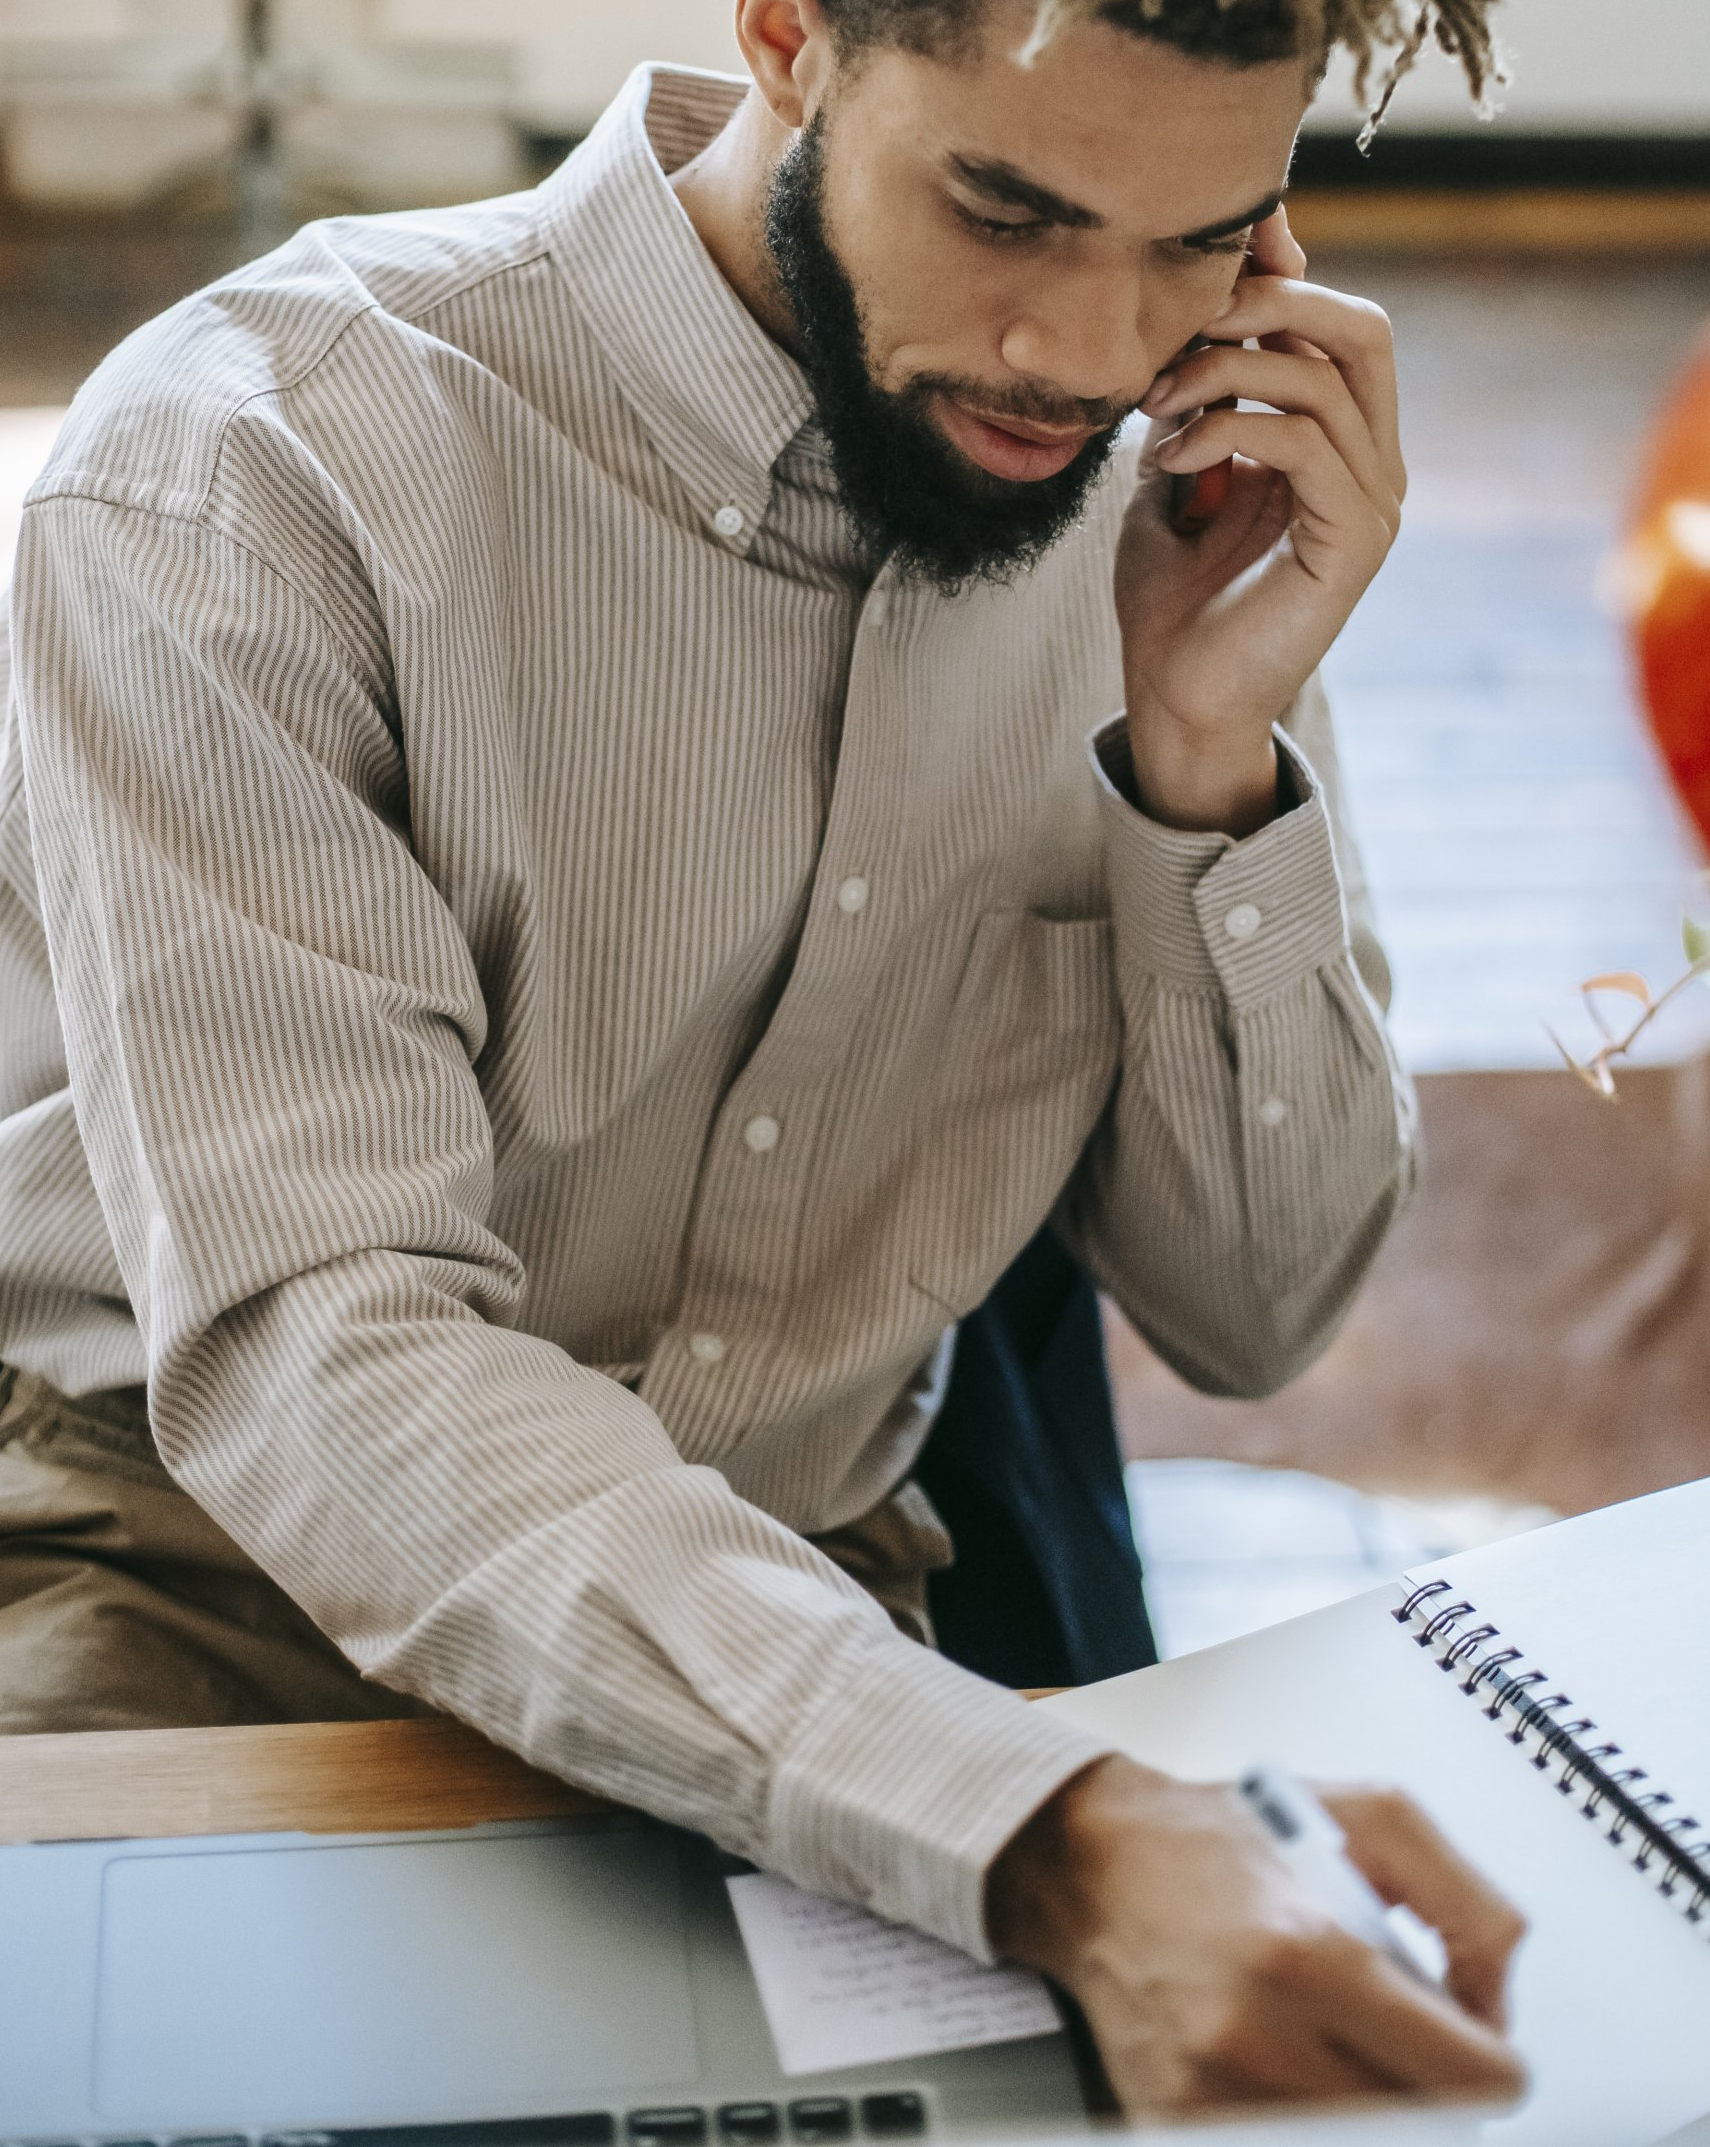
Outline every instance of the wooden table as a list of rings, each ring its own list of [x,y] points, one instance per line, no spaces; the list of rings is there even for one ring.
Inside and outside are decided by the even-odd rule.
[[[516,1759],[450,1719],[0,1737],[0,1842],[289,1831],[363,1832],[451,1827],[492,1821],[578,1815],[608,1807]]]

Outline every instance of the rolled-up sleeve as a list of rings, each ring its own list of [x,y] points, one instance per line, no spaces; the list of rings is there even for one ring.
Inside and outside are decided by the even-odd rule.
[[[1414,1179],[1413,1093],[1395,1058],[1376,997],[1388,982],[1365,912],[1363,880],[1331,786],[1289,731],[1276,734],[1291,807],[1247,840],[1169,829],[1133,805],[1125,725],[1118,717],[1090,740],[1103,824],[1124,1039],[1120,1080],[1106,1116],[1059,1208],[1058,1223],[1146,1338],[1181,1375],[1207,1392],[1252,1396],[1272,1391],[1300,1371],[1327,1342]],[[1329,758],[1328,716],[1315,681],[1298,712],[1301,730]]]
[[[154,1433],[173,1475],[370,1676],[425,1698],[558,1774],[693,1827],[808,1886],[844,1895],[983,1953],[982,1889],[989,1860],[1034,1808],[1104,1747],[902,1637],[859,1586],[709,1467],[685,1464],[660,1420],[634,1393],[517,1326],[527,1284],[519,1258],[490,1226],[495,1144],[478,1073],[489,1015],[472,949],[409,841],[405,776],[375,657],[334,629],[313,594],[217,530],[96,500],[57,496],[27,510],[17,609],[18,702],[30,820],[78,1125],[147,1354]]]

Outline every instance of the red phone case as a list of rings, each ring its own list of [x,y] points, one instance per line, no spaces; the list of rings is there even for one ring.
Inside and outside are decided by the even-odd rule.
[[[1233,484],[1234,460],[1230,458],[1202,472],[1172,478],[1169,524],[1178,535],[1191,536],[1199,534],[1216,516],[1228,499]],[[1236,408],[1237,398],[1230,397],[1208,405],[1208,409]]]

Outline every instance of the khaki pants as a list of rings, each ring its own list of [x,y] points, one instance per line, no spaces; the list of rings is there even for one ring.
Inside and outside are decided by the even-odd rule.
[[[426,1713],[421,1703],[364,1680],[314,1624],[169,1477],[155,1452],[142,1388],[70,1399],[42,1380],[0,1366],[0,1734],[370,1719]],[[950,1543],[923,1493],[910,1483],[861,1521],[816,1541],[879,1600],[910,1637],[930,1641],[925,1574],[950,1562]]]

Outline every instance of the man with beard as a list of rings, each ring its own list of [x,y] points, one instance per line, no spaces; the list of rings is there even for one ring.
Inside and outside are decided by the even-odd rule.
[[[1499,2022],[1515,1920],[1402,1800],[1342,1799],[1356,1854],[1445,1933],[1448,1991],[1415,1984],[1325,1918],[1225,1789],[1183,1785],[1120,1758],[932,1648],[925,1580],[948,1550],[913,1468],[939,1405],[947,1337],[1046,1221],[1175,1365],[1206,1387],[1258,1394],[1297,1371],[1330,1332],[1406,1187],[1407,1099],[1351,949],[1314,670],[1391,543],[1403,485],[1388,334],[1374,308],[1308,284],[1277,208],[1295,132],[1330,46],[1437,35],[1479,75],[1489,60],[1479,0],[1204,0],[739,0],[751,86],[649,69],[537,193],[461,210],[324,225],[170,312],[113,355],[82,395],[24,517],[0,813],[6,1014],[0,1073],[0,1720],[11,1730],[450,1711],[559,1774],[677,1820],[807,1884],[1048,1971],[1079,1998],[1126,2102],[1514,2084]],[[1226,501],[1193,535],[1171,527],[1169,486],[1237,459]],[[1149,466],[1116,432],[1137,407],[1162,421]]]

